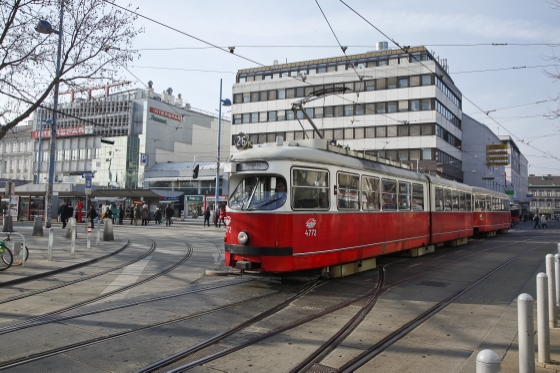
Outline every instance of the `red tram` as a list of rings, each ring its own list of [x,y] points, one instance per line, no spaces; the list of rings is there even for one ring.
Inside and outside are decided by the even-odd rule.
[[[329,144],[326,140],[315,139],[267,144],[235,154],[231,160],[230,195],[227,207],[225,246],[225,264],[240,269],[267,272],[288,272],[321,268],[347,263],[358,262],[384,254],[421,248],[428,251],[439,245],[463,243],[476,232],[505,231],[509,228],[509,200],[507,195],[423,174],[377,162],[371,157]]]

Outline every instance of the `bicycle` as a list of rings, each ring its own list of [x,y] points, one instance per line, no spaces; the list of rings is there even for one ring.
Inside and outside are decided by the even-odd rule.
[[[5,244],[5,242],[4,241],[0,241],[0,271],[6,270],[7,269],[12,265],[13,261],[13,257],[12,253]]]
[[[9,254],[12,258],[10,265],[7,266],[3,269],[7,269],[11,265],[21,265],[23,260],[19,259],[13,260],[13,254],[12,253],[9,249],[7,245],[7,242],[14,242],[10,239],[10,235],[8,234],[6,238],[1,241],[0,240],[0,245],[5,247],[9,252]],[[25,248],[25,260],[27,261],[29,258],[29,251],[26,245]],[[15,255],[21,255],[21,253],[17,254],[14,246],[12,246],[12,250],[13,250]]]

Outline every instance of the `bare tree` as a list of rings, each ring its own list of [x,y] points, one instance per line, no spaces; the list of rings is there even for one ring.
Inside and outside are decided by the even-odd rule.
[[[112,6],[112,0],[0,0],[0,15],[3,25],[0,36],[0,139],[12,128],[29,116],[49,97],[57,81],[67,89],[90,85],[96,82],[113,82],[119,79],[119,75],[125,65],[134,59],[137,54],[131,50],[133,38],[143,30],[134,28],[135,15]],[[56,65],[58,36],[40,34],[34,29],[39,20],[48,20],[56,30],[59,24],[60,1],[64,1],[64,8],[60,73],[56,75]]]

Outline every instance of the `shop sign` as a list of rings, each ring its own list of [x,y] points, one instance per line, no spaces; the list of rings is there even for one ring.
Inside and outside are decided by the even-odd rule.
[[[149,109],[150,113],[166,118],[180,122],[182,121],[182,119],[181,115],[176,114],[162,110],[156,108],[150,107]],[[155,121],[165,121],[161,123],[167,123],[167,121],[161,118],[157,118],[159,119]],[[153,114],[151,118],[154,118]]]
[[[158,122],[163,124],[167,124],[167,119],[165,119],[158,117],[154,115],[151,115],[150,119],[153,121]]]
[[[207,202],[215,202],[215,196],[207,196],[206,199]],[[219,201],[222,202],[226,202],[228,197],[229,196],[219,196]]]
[[[68,137],[85,135],[93,133],[88,127],[90,126],[79,126],[81,127],[61,128],[57,128],[56,135],[58,137]],[[51,130],[45,130],[41,131],[31,131],[31,138],[37,138],[41,137],[45,139],[51,137]]]
[[[203,200],[203,196],[186,196],[187,201],[198,202],[202,202]]]
[[[143,205],[143,202],[140,200],[134,200],[133,199],[132,204],[137,205]]]
[[[160,201],[178,201],[179,199],[179,197],[160,197]]]

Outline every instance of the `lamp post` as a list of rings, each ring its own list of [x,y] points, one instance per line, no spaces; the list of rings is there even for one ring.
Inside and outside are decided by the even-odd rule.
[[[219,210],[218,209],[219,203],[219,180],[220,172],[219,174],[220,162],[220,145],[221,125],[221,121],[222,117],[221,112],[222,105],[225,106],[231,106],[231,101],[228,99],[222,99],[222,79],[220,79],[220,91],[219,114],[218,123],[217,146],[217,166],[216,175],[215,198],[215,211]]]
[[[45,220],[45,227],[50,229],[51,225],[52,203],[55,164],[56,144],[56,135],[57,115],[59,84],[60,66],[62,42],[63,15],[64,1],[60,1],[60,5],[59,30],[54,30],[50,23],[45,20],[40,20],[35,29],[38,33],[47,34],[56,33],[59,37],[58,42],[57,55],[56,74],[55,79],[57,80],[54,87],[53,117],[51,131],[50,155],[49,164],[49,173],[46,197],[47,212]]]

